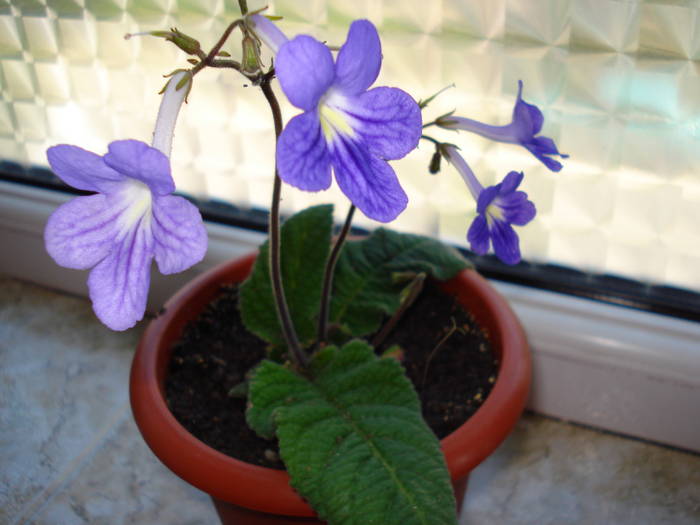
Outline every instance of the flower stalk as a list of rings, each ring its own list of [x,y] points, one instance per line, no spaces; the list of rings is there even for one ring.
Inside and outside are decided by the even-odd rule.
[[[192,69],[191,74],[194,75],[207,66],[213,66],[216,61],[216,57],[220,54],[221,49],[235,28],[239,26],[243,26],[243,21],[239,19],[230,23],[215,45],[205,57]],[[234,61],[228,60],[226,62],[231,67],[240,71],[240,65]],[[236,65],[239,67],[234,67]]]
[[[350,206],[346,219],[330,254],[325,267],[319,317],[317,344],[321,347],[324,346],[328,335],[328,320],[330,309],[331,294],[335,269],[342,247],[348,235],[356,208],[354,204]]]
[[[308,365],[308,358],[302,349],[296,333],[285,297],[281,273],[280,244],[280,217],[279,212],[281,192],[281,180],[276,165],[270,214],[269,235],[269,263],[273,293],[284,339],[296,364],[305,369]],[[272,112],[274,123],[276,139],[278,139],[282,131],[282,118],[279,104],[270,84],[273,75],[268,74],[263,79],[260,86]]]

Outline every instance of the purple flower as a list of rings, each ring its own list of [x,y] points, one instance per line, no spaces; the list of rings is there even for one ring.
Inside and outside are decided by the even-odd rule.
[[[486,254],[491,243],[497,257],[506,264],[517,264],[520,260],[519,239],[511,225],[523,226],[533,219],[536,213],[535,207],[524,191],[516,191],[523,179],[523,172],[510,171],[501,183],[485,188],[479,182],[470,168],[454,146],[446,145],[444,149],[445,157],[458,171],[464,180],[477,203],[477,214],[466,235],[473,252],[481,255]]]
[[[368,90],[378,76],[381,64],[381,45],[376,29],[369,21],[361,20],[352,23],[345,43],[340,50],[335,63],[330,51],[324,44],[309,36],[301,35],[282,45],[277,55],[275,69],[283,91],[292,104],[305,111],[288,122],[279,139],[276,153],[279,176],[286,182],[305,191],[326,190],[332,183],[331,167],[341,191],[368,217],[381,222],[391,222],[406,206],[408,200],[393,169],[386,161],[401,158],[416,147],[421,134],[421,112],[416,102],[405,92],[397,88],[381,87]]]
[[[60,145],[48,148],[47,156],[53,171],[70,186],[97,194],[75,198],[59,207],[50,217],[44,234],[47,251],[60,266],[76,269],[91,269],[88,285],[94,311],[103,323],[114,330],[126,330],[143,317],[149,287],[151,262],[154,257],[161,272],[167,274],[183,271],[201,260],[206,252],[207,236],[200,214],[196,207],[182,197],[170,195],[175,189],[167,155],[135,139],[111,142],[107,154],[102,157],[76,146]]]
[[[565,159],[569,156],[559,152],[553,140],[543,136],[536,136],[542,129],[544,118],[539,108],[522,100],[522,91],[523,85],[522,81],[518,81],[518,92],[511,123],[503,126],[493,126],[463,117],[446,116],[438,119],[437,124],[444,128],[470,131],[495,141],[522,145],[541,161],[552,171],[557,172],[562,169],[562,164],[550,156],[558,156]]]

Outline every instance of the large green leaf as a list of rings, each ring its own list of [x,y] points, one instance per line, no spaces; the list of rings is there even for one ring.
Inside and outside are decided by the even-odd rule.
[[[326,347],[313,358],[308,376],[302,376],[280,364],[265,361],[256,369],[250,384],[250,407],[246,415],[250,426],[265,437],[278,436],[281,456],[290,475],[292,485],[330,525],[429,525],[448,525],[456,523],[456,506],[448,472],[437,439],[422,419],[418,397],[400,365],[394,358],[378,358],[367,344],[356,340],[339,349],[333,346]]]
[[[422,236],[399,233],[381,228],[376,230],[366,239],[348,242],[344,247],[338,262],[334,279],[334,288],[331,309],[331,321],[344,325],[353,336],[360,336],[376,331],[383,317],[394,313],[399,306],[399,294],[406,283],[397,281],[396,275],[411,273],[424,273],[440,280],[448,280],[460,271],[469,266],[468,262],[455,250],[434,239]]]
[[[281,229],[281,267],[284,291],[289,309],[299,338],[302,343],[309,342],[315,335],[316,318],[319,309],[324,267],[329,253],[332,227],[332,205],[322,205],[305,209],[285,221]],[[280,345],[284,342],[273,298],[269,269],[269,245],[266,241],[262,246],[251,275],[241,286],[240,307],[243,322],[249,330],[268,342]]]

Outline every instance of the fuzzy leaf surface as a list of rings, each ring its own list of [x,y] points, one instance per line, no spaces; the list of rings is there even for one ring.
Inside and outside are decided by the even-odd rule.
[[[396,274],[415,273],[424,273],[439,280],[447,280],[471,265],[457,251],[434,239],[417,235],[401,233],[381,228],[376,230],[366,239],[346,243],[337,263],[330,317],[332,322],[342,324],[354,336],[362,336],[377,330],[384,315],[392,315],[400,305],[399,295],[405,284],[395,280]]]
[[[324,267],[329,253],[332,227],[332,205],[322,205],[308,208],[292,216],[281,225],[281,268],[284,291],[291,316],[299,338],[302,343],[310,341],[315,336],[315,320],[319,309]],[[247,329],[268,342],[280,345],[285,345],[273,297],[269,268],[269,241],[266,241],[261,247],[251,275],[241,286],[240,305],[242,319]]]
[[[264,437],[278,436],[281,456],[290,475],[292,485],[330,525],[445,525],[456,524],[456,506],[449,476],[438,440],[423,420],[417,395],[396,359],[377,357],[366,343],[355,340],[340,348],[330,346],[319,352],[312,360],[309,377],[304,377],[277,363],[265,361],[256,370],[250,384],[250,407],[246,415],[250,426]]]

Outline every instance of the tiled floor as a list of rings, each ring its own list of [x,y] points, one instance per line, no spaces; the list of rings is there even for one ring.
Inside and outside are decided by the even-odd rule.
[[[176,525],[217,523],[207,496],[179,480],[157,461],[139,437],[128,407],[127,382],[131,353],[140,334],[139,328],[125,333],[112,333],[96,321],[86,300],[62,295],[30,284],[0,278],[0,524],[153,524]],[[606,434],[527,414],[501,449],[473,473],[460,523],[465,524],[636,524],[700,525],[700,457]]]

